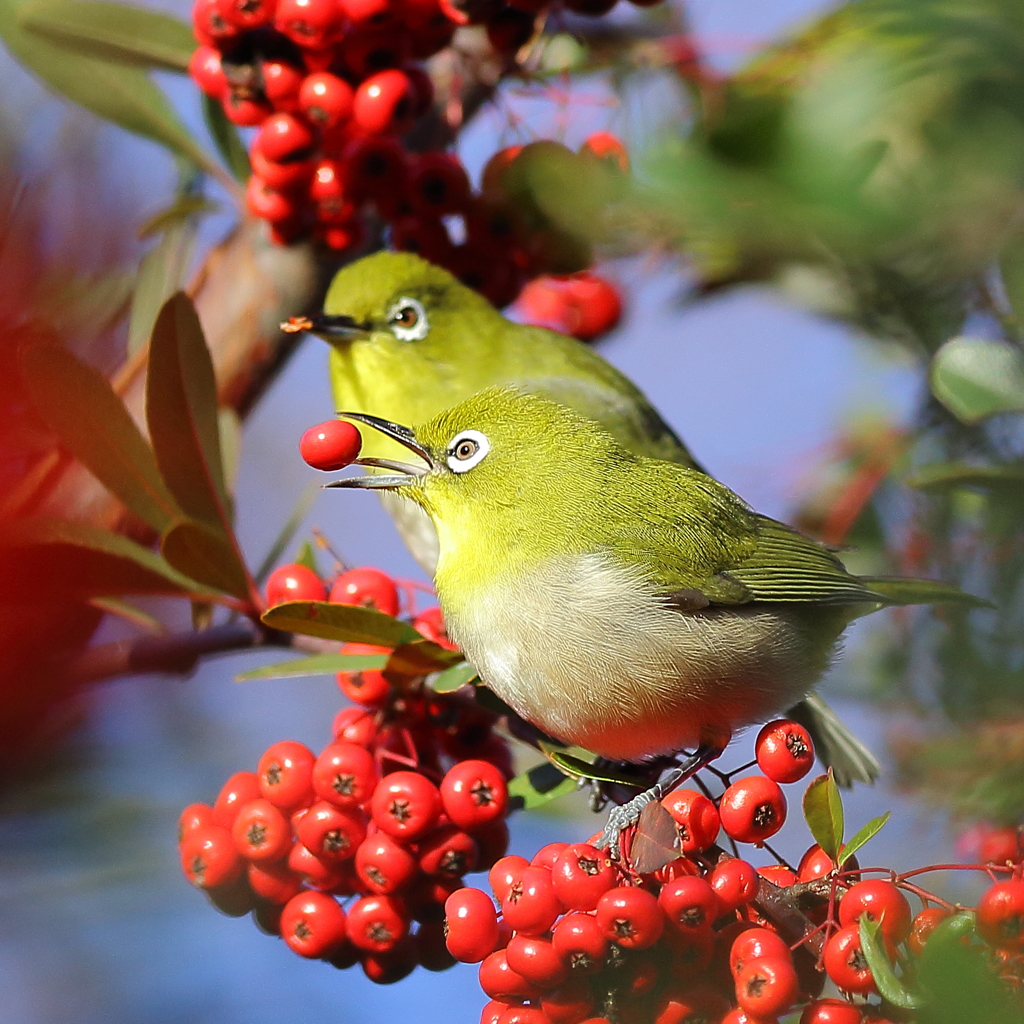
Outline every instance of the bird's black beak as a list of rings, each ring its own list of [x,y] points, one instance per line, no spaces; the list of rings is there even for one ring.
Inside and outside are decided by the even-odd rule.
[[[296,333],[302,331],[309,331],[329,341],[354,341],[367,338],[371,335],[371,324],[357,322],[353,317],[347,315],[322,313],[309,317],[293,317],[279,326],[286,333]]]
[[[392,460],[372,457],[356,459],[353,464],[391,470],[393,475],[375,474],[346,478],[324,485],[331,488],[337,487],[390,490],[416,484],[436,466],[428,450],[418,443],[412,430],[406,427],[368,414],[339,411],[338,416],[368,425],[412,451],[425,462],[426,466],[416,466]]]

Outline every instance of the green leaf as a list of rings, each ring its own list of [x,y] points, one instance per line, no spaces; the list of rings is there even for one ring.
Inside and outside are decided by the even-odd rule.
[[[137,275],[129,322],[128,351],[133,354],[149,342],[158,314],[166,302],[182,285],[189,263],[196,234],[196,224],[192,221],[184,220],[168,225],[160,241],[141,258]]]
[[[1009,242],[1000,257],[1000,266],[1005,290],[1011,306],[1019,323],[1024,327],[1024,237],[1018,236]]]
[[[352,673],[370,670],[383,670],[388,660],[388,655],[357,654],[353,655],[331,653],[283,662],[242,673],[233,678],[239,682],[263,679],[292,678],[333,674],[340,672],[348,672]]]
[[[249,581],[247,573],[236,548],[221,532],[212,530],[204,524],[192,521],[185,521],[172,526],[162,535],[161,552],[169,564],[179,571],[214,589],[244,600],[249,598]]]
[[[218,433],[222,456],[226,488],[230,494],[234,491],[242,450],[242,428],[240,416],[232,407],[224,406],[218,409]]]
[[[903,1009],[914,1009],[924,1005],[921,997],[907,988],[896,975],[890,962],[880,931],[880,925],[865,914],[860,917],[859,932],[862,950],[880,994],[889,1002]]]
[[[963,423],[973,424],[998,413],[1024,411],[1024,356],[1018,348],[1005,342],[958,336],[945,343],[934,356],[930,372],[932,393]]]
[[[973,466],[968,463],[936,463],[923,466],[904,481],[910,486],[921,489],[938,489],[965,486],[988,487],[1019,487],[1024,485],[1024,466],[1017,465]]]
[[[164,93],[148,77],[144,69],[84,55],[23,28],[18,22],[19,0],[0,0],[0,36],[14,57],[49,86],[72,101],[99,116],[141,136],[152,139],[214,174],[222,174],[219,167],[194,138],[180,119]]]
[[[203,93],[202,105],[205,122],[222,160],[235,179],[244,184],[249,178],[251,171],[248,153],[235,125],[227,119],[220,101]]]
[[[883,815],[873,818],[860,829],[855,834],[844,846],[838,856],[838,863],[840,867],[882,829],[891,816],[891,812],[886,811]]]
[[[96,0],[29,0],[18,9],[18,21],[21,26],[88,56],[175,71],[186,72],[197,44],[189,26],[177,19],[150,9]]]
[[[830,768],[828,773],[818,777],[810,783],[805,792],[803,800],[803,810],[805,819],[814,838],[821,848],[833,861],[837,860],[844,833],[844,819],[841,797]]]
[[[294,560],[295,564],[299,564],[304,566],[319,576],[319,568],[314,548],[308,540],[303,542]],[[320,490],[319,485],[313,484],[310,489],[313,495]],[[281,548],[282,552],[287,543],[294,530],[292,530],[288,537],[284,539]],[[280,555],[280,550],[272,561],[275,561]],[[312,495],[309,499],[312,501]],[[305,512],[302,517],[304,519]]]
[[[479,677],[477,671],[468,661],[462,661],[439,673],[432,679],[431,686],[434,691],[440,693],[452,692],[466,685],[472,685]]]
[[[263,623],[273,629],[342,642],[354,642],[393,648],[423,639],[421,635],[409,625],[373,609],[325,602],[288,602],[269,608],[262,616]]]
[[[205,214],[214,212],[219,208],[204,196],[196,193],[186,192],[178,195],[171,205],[151,217],[138,229],[137,236],[140,241],[153,236],[164,233],[170,228]]]
[[[576,791],[577,784],[575,779],[567,776],[550,762],[544,762],[518,775],[509,782],[508,789],[511,809],[534,809]]]
[[[278,534],[254,575],[255,580],[261,584],[275,567],[292,538],[304,520],[321,488],[317,482],[313,481],[305,489],[300,496],[288,519]],[[312,547],[307,541],[295,561],[306,566],[319,575]],[[303,553],[308,550],[308,560],[303,561]]]
[[[166,635],[168,631],[166,625],[159,619],[133,604],[116,597],[95,597],[87,601],[91,606],[129,622],[149,634],[155,636]]]
[[[163,478],[186,514],[217,532],[228,535],[227,502],[220,444],[216,385],[212,363],[199,320],[191,300],[181,292],[166,301],[158,316],[152,334],[146,392],[146,412],[150,435]]]
[[[40,518],[23,521],[6,527],[0,540],[0,578],[18,583],[6,588],[0,602],[65,600],[138,594],[152,594],[185,596],[193,594],[208,596],[212,593],[194,580],[179,573],[160,556],[125,537],[87,524],[56,519]]]
[[[424,638],[395,647],[386,667],[386,673],[408,676],[423,676],[436,671],[447,668],[456,662],[462,662],[463,656],[460,652],[452,651]]]
[[[54,346],[40,346],[25,351],[22,360],[23,378],[39,414],[65,447],[77,458],[122,502],[152,528],[162,532],[182,514],[159,472],[153,451],[106,378],[68,351]]]
[[[581,759],[558,750],[550,749],[546,744],[542,744],[541,749],[553,764],[565,773],[578,778],[583,778],[598,781],[623,784],[635,787],[639,784],[637,780],[625,774],[603,766],[599,767]]]

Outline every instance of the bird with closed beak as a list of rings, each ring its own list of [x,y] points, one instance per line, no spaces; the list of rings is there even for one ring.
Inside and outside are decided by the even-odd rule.
[[[605,839],[611,843],[645,804],[720,752],[735,730],[770,718],[810,692],[835,655],[842,632],[853,619],[889,604],[984,603],[948,584],[922,579],[863,577],[849,573],[834,553],[783,524],[752,511],[736,494],[707,475],[676,463],[634,454],[599,424],[556,402],[515,389],[489,388],[448,409],[415,430],[357,412],[340,414],[374,429],[420,457],[418,464],[371,456],[356,461],[379,472],[337,481],[328,486],[386,490],[414,503],[431,518],[440,547],[435,584],[450,635],[494,692],[524,718],[555,738],[615,760],[631,761],[696,748],[696,754],[654,789],[614,812]]]

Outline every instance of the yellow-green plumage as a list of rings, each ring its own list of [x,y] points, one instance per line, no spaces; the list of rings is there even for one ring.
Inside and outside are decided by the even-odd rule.
[[[358,479],[345,485],[390,488],[428,512],[441,540],[436,585],[449,630],[489,686],[524,717],[557,737],[611,758],[633,759],[724,739],[732,730],[771,717],[808,693],[827,666],[848,621],[885,604],[940,600],[977,602],[954,588],[928,581],[878,580],[850,575],[832,553],[787,527],[754,512],[726,487],[688,467],[633,454],[595,423],[552,401],[511,389],[487,389],[415,430],[413,443],[430,462],[430,470],[403,477]]]

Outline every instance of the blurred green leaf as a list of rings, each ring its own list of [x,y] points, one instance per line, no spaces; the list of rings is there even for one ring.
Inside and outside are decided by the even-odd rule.
[[[242,444],[242,428],[240,416],[232,407],[223,406],[218,409],[218,433],[222,455],[226,488],[229,496],[234,490],[241,458]]]
[[[879,992],[889,1002],[903,1009],[914,1009],[923,1004],[920,996],[908,989],[895,974],[881,935],[879,923],[870,919],[867,914],[863,914],[859,921],[859,931],[861,947]]]
[[[577,783],[575,779],[567,776],[550,762],[544,762],[518,775],[509,782],[508,788],[510,800],[510,809],[533,809],[576,791]]]
[[[23,521],[6,527],[0,540],[0,573],[4,579],[19,581],[17,587],[6,588],[4,601],[81,599],[132,594],[188,595],[212,593],[196,581],[178,572],[160,556],[125,537],[87,524],[56,519],[39,518]]]
[[[1000,257],[1000,268],[1007,297],[1020,326],[1024,329],[1024,238],[1018,235],[1008,243]]]
[[[91,112],[128,130],[156,141],[212,173],[221,173],[218,166],[194,138],[177,115],[163,91],[149,79],[144,69],[83,55],[23,28],[17,20],[21,5],[15,0],[0,0],[0,36],[14,57],[53,89]]]
[[[185,192],[179,195],[170,205],[147,220],[138,230],[137,237],[142,240],[167,231],[171,227],[189,220],[199,215],[216,212],[217,206],[201,194]]]
[[[319,576],[319,567],[313,546],[308,540],[303,542],[294,560],[295,564],[303,565]],[[314,495],[321,489],[315,483],[310,485],[306,493],[310,495],[309,500],[311,504]],[[278,558],[294,532],[294,528],[281,546],[281,550],[275,555],[274,562]]]
[[[974,466],[964,463],[936,463],[923,466],[905,480],[908,486],[926,490],[965,486],[988,487],[1019,487],[1024,484],[1024,467],[1018,465]]]
[[[220,442],[216,385],[212,363],[199,320],[191,300],[181,292],[168,300],[160,311],[152,332],[146,392],[146,412],[150,435],[163,478],[187,515],[226,537],[229,531],[227,519],[228,500],[225,485]]]
[[[462,661],[439,673],[432,679],[431,684],[433,691],[440,693],[452,692],[466,685],[471,685],[479,678],[476,669],[467,661]]]
[[[182,21],[154,10],[99,0],[28,0],[18,8],[18,21],[21,26],[65,45],[85,55],[186,73],[196,42],[189,26]]]
[[[166,625],[159,619],[130,602],[114,597],[96,597],[87,601],[91,606],[129,622],[149,634],[155,636],[166,635],[168,631]]]
[[[823,850],[833,861],[837,860],[844,833],[844,819],[841,797],[830,768],[827,774],[822,775],[813,780],[806,789],[803,800],[803,813],[809,828],[815,840]]]
[[[342,642],[355,642],[393,648],[423,639],[421,635],[409,625],[373,609],[325,602],[289,602],[272,607],[263,614],[261,621],[270,628]]]
[[[371,655],[329,653],[287,661],[238,674],[233,678],[239,682],[266,679],[306,677],[348,672],[352,673],[370,670],[382,670],[388,661],[388,654]]]
[[[38,412],[63,445],[133,512],[154,529],[161,532],[183,515],[159,473],[153,451],[106,378],[65,349],[54,346],[42,346],[26,350],[22,359],[23,378]]]
[[[245,567],[234,545],[219,531],[212,530],[204,524],[193,521],[185,521],[172,526],[162,535],[161,552],[169,564],[179,571],[214,589],[246,601],[249,596],[249,582]]]
[[[235,125],[227,118],[220,101],[203,93],[202,105],[205,122],[222,160],[235,179],[244,184],[249,178],[251,171],[248,153]]]
[[[945,343],[934,356],[930,372],[932,393],[962,422],[972,424],[999,413],[1024,411],[1024,355],[1015,347],[1005,342],[977,338],[957,337]]]
[[[838,863],[840,867],[882,829],[891,816],[891,812],[886,811],[883,815],[873,818],[854,834],[844,846],[838,856]]]

